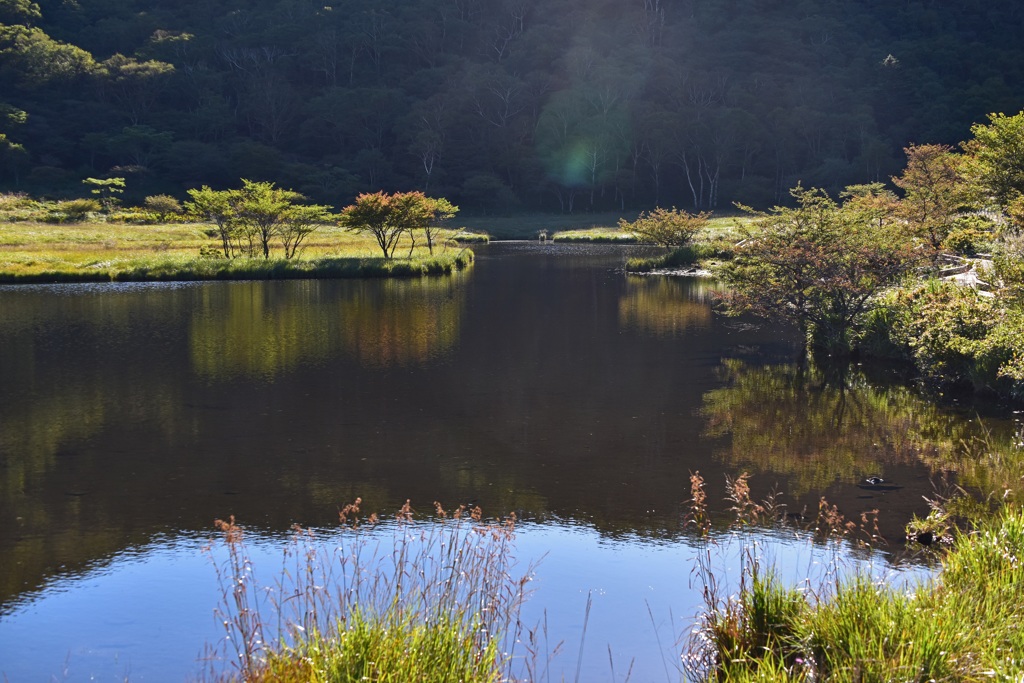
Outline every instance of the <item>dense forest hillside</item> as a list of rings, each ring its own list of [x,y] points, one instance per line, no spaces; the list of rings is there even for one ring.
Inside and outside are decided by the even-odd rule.
[[[273,181],[339,207],[361,191],[417,189],[448,197],[468,211],[640,209],[659,204],[701,209],[727,208],[734,200],[761,207],[784,200],[795,182],[835,189],[851,183],[886,180],[900,169],[907,143],[956,143],[991,111],[1017,113],[1024,103],[1024,6],[1015,0],[330,0],[0,0],[0,189],[57,195],[83,195],[83,177],[126,176],[129,198],[199,186],[236,187],[240,177]]]

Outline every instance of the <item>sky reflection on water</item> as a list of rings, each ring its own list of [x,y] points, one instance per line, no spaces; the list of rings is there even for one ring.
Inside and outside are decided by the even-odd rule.
[[[215,644],[224,635],[213,615],[222,598],[213,560],[224,557],[221,545],[212,555],[202,551],[210,540],[186,535],[161,539],[145,547],[125,552],[77,576],[60,579],[8,606],[0,621],[0,673],[12,681],[49,680],[107,680],[156,681],[185,680],[204,672],[206,664],[199,660],[206,644]],[[584,649],[580,680],[612,680],[622,680],[632,666],[631,681],[679,680],[680,640],[688,634],[701,603],[692,569],[701,546],[691,537],[657,541],[636,537],[610,539],[592,528],[574,523],[523,524],[517,531],[514,547],[520,571],[536,563],[531,595],[523,609],[524,624],[547,624],[547,645],[553,653],[561,642],[560,654],[551,661],[551,680],[574,679],[581,642]],[[751,547],[788,582],[824,576],[838,566],[842,572],[870,571],[889,580],[915,580],[929,573],[924,567],[892,567],[880,553],[852,554],[842,546],[815,545],[791,532],[758,530],[746,538],[721,533],[712,547],[713,562],[731,590],[739,578],[741,549]],[[257,579],[266,586],[279,578],[286,539],[282,535],[250,534],[246,541]],[[387,523],[372,532],[362,532],[372,542],[390,543],[395,526]],[[324,533],[321,540],[327,547],[339,541],[338,531]],[[593,600],[584,638],[587,596]]]

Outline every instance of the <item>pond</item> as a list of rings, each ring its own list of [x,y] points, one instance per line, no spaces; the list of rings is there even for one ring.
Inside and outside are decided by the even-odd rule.
[[[2,287],[0,291],[0,671],[11,680],[181,680],[200,675],[202,647],[222,636],[212,616],[221,594],[207,546],[215,519],[233,515],[250,530],[256,560],[272,578],[293,523],[336,534],[339,507],[361,496],[364,510],[390,514],[408,499],[419,512],[470,503],[494,518],[517,513],[516,555],[525,564],[539,561],[525,619],[547,620],[552,645],[565,641],[551,665],[552,679],[679,680],[679,638],[687,634],[701,599],[691,573],[699,543],[685,523],[691,473],[700,470],[719,518],[726,517],[725,478],[749,471],[756,498],[778,490],[792,520],[813,518],[821,495],[852,519],[877,508],[879,530],[891,544],[872,551],[839,550],[843,564],[889,575],[927,571],[901,562],[902,525],[944,486],[982,486],[992,473],[964,467],[976,438],[1009,442],[1015,433],[1014,416],[937,406],[890,379],[853,370],[838,379],[796,369],[793,331],[720,316],[713,311],[714,282],[693,278],[626,277],[621,266],[635,248],[497,242],[478,249],[475,268],[454,277],[406,281],[314,281]],[[750,536],[796,580],[835,559],[836,550],[773,528]],[[726,533],[721,549],[722,572],[735,574],[738,556]],[[866,476],[879,475],[900,488],[879,491],[862,486]]]

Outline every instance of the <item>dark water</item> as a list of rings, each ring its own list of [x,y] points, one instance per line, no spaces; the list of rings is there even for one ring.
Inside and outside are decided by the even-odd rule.
[[[964,445],[980,434],[974,412],[935,407],[901,385],[854,371],[839,379],[793,368],[794,341],[788,331],[720,317],[711,310],[713,283],[697,279],[629,278],[619,271],[627,249],[508,243],[479,248],[476,267],[456,277],[410,281],[341,281],[0,287],[0,666],[13,680],[82,679],[93,673],[108,679],[129,672],[133,680],[180,680],[199,670],[193,659],[207,634],[215,595],[210,568],[199,552],[215,518],[231,515],[271,539],[294,523],[330,528],[340,505],[361,495],[364,510],[392,511],[408,498],[420,511],[472,502],[494,516],[514,511],[525,521],[521,541],[527,552],[550,557],[538,572],[548,608],[576,639],[588,590],[617,593],[597,615],[609,628],[653,594],[656,607],[690,617],[697,602],[688,586],[690,536],[682,525],[691,471],[706,476],[713,506],[724,510],[724,477],[750,471],[756,496],[777,488],[794,514],[824,495],[850,518],[878,507],[882,532],[897,541],[909,516],[928,512],[922,497],[969,476],[968,486],[989,483],[991,472],[964,471]],[[662,659],[676,638],[666,632],[656,648],[648,635],[636,636],[640,664],[631,680],[664,680]],[[990,441],[1010,440],[1015,423],[997,416],[984,420]],[[889,492],[864,490],[857,484],[874,473],[903,487]],[[608,657],[600,643],[587,664],[609,679]],[[883,564],[896,556],[888,551],[872,557]],[[604,638],[598,624],[587,639]]]

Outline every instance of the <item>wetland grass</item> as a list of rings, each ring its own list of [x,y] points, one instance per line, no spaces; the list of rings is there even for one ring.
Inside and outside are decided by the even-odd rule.
[[[913,586],[894,586],[861,573],[843,578],[833,571],[830,580],[787,587],[770,568],[763,568],[749,545],[738,594],[724,598],[709,559],[700,559],[696,572],[704,590],[705,608],[682,659],[692,678],[711,681],[956,681],[1021,680],[1024,671],[1024,564],[1020,556],[1024,543],[1024,510],[1011,503],[968,530],[953,531],[955,538],[936,575]],[[835,542],[856,530],[870,530],[870,524],[845,522],[835,509],[823,504],[816,528]],[[754,516],[764,518],[766,506],[752,504],[743,494],[744,476],[729,485],[735,499],[748,502],[734,506],[739,526],[745,526]],[[707,519],[703,503],[703,481],[697,474],[693,482],[694,520]]]
[[[382,522],[375,517],[359,518],[360,499],[340,510],[341,530],[322,542],[313,531],[296,528],[279,578],[271,586],[259,583],[248,556],[242,528],[233,520],[217,522],[222,537],[210,545],[224,595],[218,617],[225,631],[223,640],[207,653],[210,663],[209,680],[258,682],[359,681],[496,683],[515,679],[513,669],[523,665],[525,652],[515,650],[520,631],[518,618],[533,568],[518,573],[513,553],[515,517],[493,522],[482,522],[479,508],[448,513],[436,503],[433,519],[417,522],[407,502],[392,521]]]
[[[87,222],[63,225],[20,222],[0,224],[0,283],[13,284],[71,282],[166,281],[332,278],[412,277],[443,274],[470,267],[474,253],[462,247],[446,245],[431,255],[424,246],[406,244],[400,251],[406,258],[383,259],[370,239],[330,226],[320,229],[296,258],[224,258],[219,256],[203,226],[183,223],[140,225]]]

